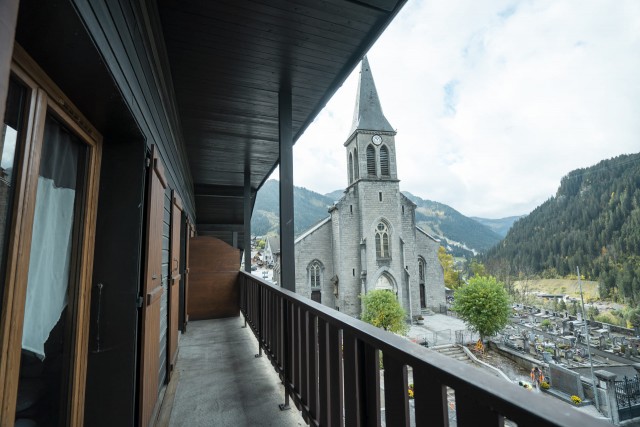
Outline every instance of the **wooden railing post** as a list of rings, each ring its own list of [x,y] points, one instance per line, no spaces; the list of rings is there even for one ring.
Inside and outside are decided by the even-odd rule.
[[[290,410],[289,397],[291,391],[290,382],[290,363],[289,359],[290,343],[290,339],[291,335],[289,331],[289,303],[285,298],[281,299],[282,305],[282,329],[281,327],[282,335],[282,372],[285,391],[285,399],[284,403],[279,405],[280,410]]]
[[[257,302],[256,305],[257,309],[256,322],[257,337],[258,343],[258,353],[253,356],[257,358],[262,357],[263,336],[262,327],[262,296],[263,290],[259,285],[256,288],[257,299],[256,297]]]

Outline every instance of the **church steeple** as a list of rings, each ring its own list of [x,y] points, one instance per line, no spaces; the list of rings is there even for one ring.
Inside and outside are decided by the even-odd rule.
[[[367,130],[389,132],[394,132],[393,128],[383,114],[381,106],[367,57],[365,56],[362,61],[360,76],[351,132],[352,133],[357,130]]]

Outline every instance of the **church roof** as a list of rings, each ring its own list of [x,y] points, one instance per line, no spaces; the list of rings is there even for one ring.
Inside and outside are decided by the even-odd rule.
[[[381,106],[367,57],[365,56],[362,61],[359,83],[354,112],[352,128],[350,134],[357,130],[372,130],[393,132],[395,131],[383,114]]]

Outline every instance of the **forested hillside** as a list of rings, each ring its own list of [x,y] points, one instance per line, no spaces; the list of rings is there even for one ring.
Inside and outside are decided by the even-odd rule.
[[[443,245],[452,253],[457,256],[473,256],[477,253],[485,251],[500,240],[500,236],[484,225],[463,215],[446,205],[436,202],[421,199],[408,193],[404,193],[417,204],[416,221],[417,225],[443,241]],[[297,236],[319,221],[329,216],[328,207],[343,196],[343,191],[339,190],[324,195],[299,187],[294,187],[294,210],[295,220],[294,229]],[[268,180],[258,193],[252,219],[252,234],[259,235],[264,235],[268,233],[279,233],[279,183],[275,180]]]
[[[576,266],[580,266],[580,272],[589,279],[600,281],[600,295],[616,299],[621,297],[634,304],[640,303],[640,154],[633,154],[602,161],[594,166],[573,171],[563,178],[556,195],[548,200],[527,216],[515,222],[503,242],[487,253],[486,262],[490,270],[509,268],[512,273],[538,274],[542,277],[559,277],[576,273]]]
[[[457,256],[473,256],[477,253],[485,252],[501,240],[501,236],[486,226],[475,220],[465,216],[449,206],[438,202],[422,199],[408,192],[402,192],[417,205],[416,212],[416,224],[423,229],[436,237],[446,240],[450,252]]]
[[[270,232],[279,234],[279,182],[275,180],[268,180],[258,192],[251,222],[252,226],[252,234],[257,235],[264,235]],[[332,205],[334,200],[326,197],[314,192],[301,187],[294,187],[294,233],[298,235],[320,220],[329,216],[328,207]]]

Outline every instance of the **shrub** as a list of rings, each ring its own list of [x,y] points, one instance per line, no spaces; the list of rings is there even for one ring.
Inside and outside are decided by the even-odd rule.
[[[412,383],[410,383],[408,389],[408,393],[409,399],[414,399],[414,384]]]
[[[571,398],[572,402],[576,405],[579,405],[582,401],[583,400],[579,397],[575,395],[572,395]]]

